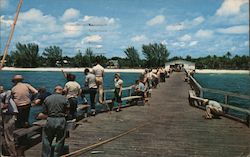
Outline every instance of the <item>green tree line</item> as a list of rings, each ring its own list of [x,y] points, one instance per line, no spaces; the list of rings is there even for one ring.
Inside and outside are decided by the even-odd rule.
[[[92,67],[95,62],[99,61],[104,67],[108,66],[109,60],[116,60],[119,64],[119,68],[155,68],[159,67],[164,66],[167,61],[179,59],[183,59],[189,61],[195,62],[196,68],[201,69],[248,69],[250,60],[249,56],[244,55],[242,56],[236,55],[232,56],[230,52],[226,52],[224,56],[209,55],[205,57],[193,58],[189,55],[184,58],[182,57],[177,57],[169,58],[169,52],[165,44],[157,43],[142,45],[142,54],[143,58],[140,57],[139,52],[135,47],[129,47],[124,50],[125,57],[116,57],[108,58],[103,55],[96,55],[92,49],[88,48],[85,50],[79,50],[76,55],[71,57],[63,55],[63,50],[58,46],[53,45],[45,48],[41,54],[39,52],[39,46],[34,43],[23,44],[18,42],[16,45],[16,50],[11,51],[9,55],[6,56],[5,66],[24,67],[26,68],[29,67],[33,68],[38,67]]]

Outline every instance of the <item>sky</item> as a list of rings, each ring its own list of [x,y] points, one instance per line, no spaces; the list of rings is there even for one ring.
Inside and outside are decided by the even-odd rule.
[[[109,58],[114,56],[125,57],[124,50],[129,47],[134,46],[138,51],[142,58],[142,44],[159,43],[165,44],[170,53],[170,57],[176,56],[180,56],[184,57],[189,55],[195,58],[210,55],[224,55],[228,50],[233,55],[249,55],[249,0],[23,0],[19,16],[9,50],[9,52],[15,49],[16,42],[20,42],[24,44],[31,43],[35,43],[39,45],[39,52],[41,55],[45,48],[52,45],[59,46],[63,51],[63,55],[74,56],[79,50],[84,52],[86,48],[91,48],[95,54],[102,54]],[[0,0],[0,52],[2,53],[7,42],[19,0]]]

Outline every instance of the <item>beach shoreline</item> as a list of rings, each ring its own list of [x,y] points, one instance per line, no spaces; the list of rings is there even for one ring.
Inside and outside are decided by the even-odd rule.
[[[48,68],[50,67],[42,68],[21,68],[9,67],[5,67],[1,70],[6,71],[31,71],[36,72],[34,71],[40,72],[44,71],[45,72],[54,72],[64,70],[62,71],[69,72],[83,72],[85,68]],[[229,74],[249,74],[249,71],[247,70],[226,70],[208,69],[196,69],[196,73],[213,73],[224,74],[222,73]],[[144,69],[105,69],[105,72],[114,72],[135,73],[140,73],[144,72]]]
[[[86,68],[52,68],[48,67],[44,68],[21,68],[9,67],[5,67],[1,70],[6,71],[29,71],[36,72],[34,71],[41,72],[55,72],[63,70],[65,72],[84,72],[84,69]],[[117,72],[134,73],[140,73],[144,72],[144,69],[105,69],[105,72],[115,72],[113,73]],[[90,67],[89,69],[91,69]]]
[[[210,69],[196,69],[196,71],[195,69],[196,73],[206,73],[204,74],[208,73],[223,74],[249,74],[249,71],[247,70],[224,70]]]

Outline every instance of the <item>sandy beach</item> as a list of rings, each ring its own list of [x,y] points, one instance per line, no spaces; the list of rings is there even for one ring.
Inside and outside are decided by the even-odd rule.
[[[64,70],[66,72],[83,72],[85,68],[46,68],[19,68],[9,67],[5,67],[1,70],[6,71],[53,71],[59,71]],[[225,70],[207,69],[196,69],[196,73],[214,73],[237,74],[249,74],[249,71],[247,70]],[[119,72],[136,73],[140,73],[144,72],[144,69],[105,69],[105,72]]]
[[[219,73],[224,74],[222,73],[229,74],[249,74],[249,71],[247,70],[223,70],[209,69],[196,69],[196,71],[195,69],[196,73]]]
[[[86,68],[46,68],[48,67],[44,68],[19,68],[9,67],[5,67],[1,70],[6,71],[53,71],[51,72],[56,71],[60,71],[62,70],[66,72],[84,72],[84,69]],[[136,73],[140,73],[144,72],[144,69],[105,69],[105,72],[121,72]]]

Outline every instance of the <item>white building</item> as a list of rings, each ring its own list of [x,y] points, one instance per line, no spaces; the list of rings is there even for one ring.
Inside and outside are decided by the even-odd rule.
[[[168,70],[171,68],[177,68],[179,66],[187,70],[195,70],[195,63],[189,61],[183,60],[175,60],[173,61],[172,61],[165,63],[165,69]]]

